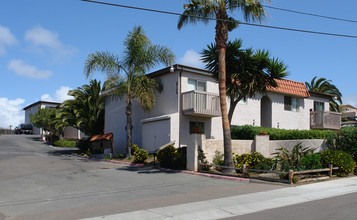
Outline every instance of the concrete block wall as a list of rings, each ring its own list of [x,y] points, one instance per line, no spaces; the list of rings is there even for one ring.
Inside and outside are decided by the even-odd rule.
[[[281,140],[275,141],[269,140],[269,135],[263,135],[261,136],[256,136],[254,140],[232,140],[232,146],[234,155],[248,154],[254,152],[260,152],[263,156],[268,157],[273,157],[273,153],[277,152],[277,148],[278,149],[282,147],[287,148],[290,152],[294,146],[301,142],[303,147],[308,147],[315,150],[315,152],[320,152],[327,148],[326,140],[321,139],[287,140]],[[212,163],[216,150],[223,154],[224,151],[223,146],[223,140],[207,139],[206,140],[205,135],[196,134],[188,136],[189,141],[187,145],[187,170],[198,171],[198,149],[202,149],[205,154],[206,158],[209,163]]]

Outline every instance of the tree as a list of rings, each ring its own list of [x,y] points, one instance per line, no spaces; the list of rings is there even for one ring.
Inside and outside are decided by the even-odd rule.
[[[104,124],[105,102],[105,97],[100,94],[104,91],[105,87],[102,88],[100,81],[95,80],[91,80],[89,85],[84,85],[74,90],[69,91],[68,95],[72,96],[75,98],[64,101],[59,112],[58,120],[56,128],[64,128],[68,126],[74,127],[82,131],[87,135],[92,136],[104,133]]]
[[[250,48],[246,49],[242,49],[242,40],[235,40],[233,41],[228,41],[226,49],[226,75],[228,79],[226,83],[227,96],[229,97],[230,103],[228,114],[230,125],[234,111],[239,101],[246,97],[253,97],[256,93],[265,94],[268,87],[277,87],[276,79],[282,79],[288,75],[287,68],[283,61],[282,61],[277,58],[271,58],[269,51],[261,50],[254,51]],[[206,63],[206,68],[211,71],[216,79],[218,79],[218,51],[215,44],[211,44],[201,52],[202,56],[202,61]]]
[[[41,108],[39,107],[38,111],[33,115],[32,113],[30,116],[30,122],[35,126],[39,128],[41,128],[45,131],[47,131],[50,133],[49,138],[50,136],[50,141],[52,144],[52,136],[57,132],[56,125],[56,119],[57,109],[55,108]]]
[[[154,107],[155,101],[155,91],[158,87],[158,83],[153,79],[149,78],[144,74],[148,71],[159,64],[171,65],[174,61],[175,57],[174,53],[167,48],[162,46],[152,44],[145,34],[141,26],[137,26],[131,31],[124,42],[124,53],[122,59],[118,56],[106,51],[102,52],[96,52],[89,55],[86,61],[84,70],[86,77],[89,77],[93,72],[98,70],[106,73],[108,80],[105,85],[107,90],[105,94],[113,99],[118,98],[123,99],[126,103],[126,114],[127,118],[126,129],[126,145],[127,157],[131,157],[132,133],[132,103],[135,99],[143,109],[143,110],[148,111]]]
[[[333,96],[333,97],[330,101],[330,111],[339,112],[340,112],[340,108],[339,107],[342,103],[342,95],[339,90],[335,85],[333,85],[331,80],[328,80],[324,78],[318,78],[318,80],[316,75],[311,81],[310,83],[306,82],[305,83],[306,86],[309,91],[318,92],[326,94]]]
[[[228,39],[228,32],[237,27],[239,22],[230,17],[227,13],[232,13],[240,8],[246,21],[262,21],[265,17],[266,13],[259,0],[192,0],[189,4],[185,5],[185,11],[180,17],[178,23],[178,29],[181,29],[185,25],[190,23],[194,24],[200,22],[207,24],[210,21],[206,18],[216,19],[215,36],[215,41],[218,51],[218,79],[221,111],[222,115],[222,122],[224,141],[224,165],[230,167],[234,167],[233,161],[230,128],[227,110],[226,95],[226,47]],[[234,173],[234,169],[224,169],[224,172]]]

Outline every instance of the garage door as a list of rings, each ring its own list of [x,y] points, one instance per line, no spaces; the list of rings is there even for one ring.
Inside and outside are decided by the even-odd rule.
[[[168,119],[164,119],[166,120],[163,120],[148,122],[143,123],[142,138],[142,148],[147,150],[150,152],[156,151],[158,149],[162,146],[170,142],[170,120]]]

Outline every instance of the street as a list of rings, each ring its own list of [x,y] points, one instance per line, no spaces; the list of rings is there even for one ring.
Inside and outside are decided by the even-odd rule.
[[[0,135],[0,219],[76,219],[93,217],[175,205],[220,198],[288,187],[284,185],[274,184],[244,183],[197,176],[180,173],[165,173],[152,168],[135,168],[122,165],[93,161],[78,157],[71,150],[56,148],[39,141],[39,136],[27,135]]]

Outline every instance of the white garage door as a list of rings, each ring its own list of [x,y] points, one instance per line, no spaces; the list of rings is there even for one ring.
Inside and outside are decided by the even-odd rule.
[[[142,138],[142,148],[147,150],[150,152],[156,151],[158,149],[162,146],[170,142],[170,122],[169,118],[164,120],[148,122],[143,123]]]

